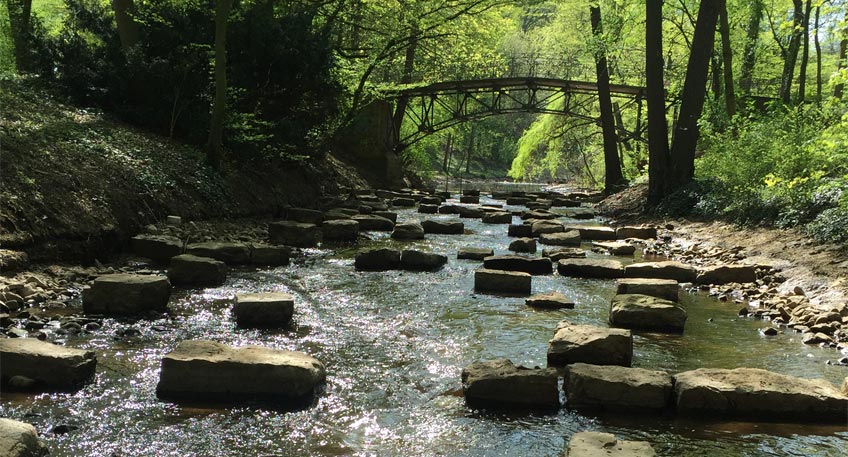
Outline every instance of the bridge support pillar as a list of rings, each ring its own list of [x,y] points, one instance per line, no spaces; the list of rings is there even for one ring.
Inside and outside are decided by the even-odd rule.
[[[341,158],[358,169],[362,176],[366,178],[372,186],[387,188],[399,188],[406,187],[403,178],[403,171],[401,159],[394,152],[396,141],[393,129],[393,108],[391,104],[385,101],[374,101],[360,110],[350,123],[339,131],[334,139],[335,149],[341,153]]]

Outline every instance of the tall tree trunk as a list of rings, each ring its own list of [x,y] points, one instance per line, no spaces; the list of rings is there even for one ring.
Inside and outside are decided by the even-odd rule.
[[[226,112],[227,98],[227,52],[226,47],[227,41],[226,37],[229,14],[232,6],[232,0],[217,0],[215,15],[215,95],[212,112],[207,150],[207,160],[213,168],[220,169],[223,156],[223,125]]]
[[[132,16],[135,11],[134,0],[112,0],[112,6],[115,16],[117,29],[122,48],[126,50],[136,44],[139,38],[138,26]]]
[[[612,194],[626,185],[626,181],[623,176],[617,148],[617,138],[610,92],[610,85],[606,54],[603,48],[602,35],[601,12],[599,6],[590,6],[590,15],[592,31],[596,42],[595,56],[600,116],[603,140],[605,171],[605,193]]]
[[[710,68],[711,82],[710,86],[713,97],[717,102],[722,94],[722,77],[721,70],[722,66],[721,59],[721,55],[713,50],[710,56]]]
[[[413,26],[410,35],[413,37],[410,41],[405,53],[404,68],[401,78],[401,84],[408,84],[413,81],[414,67],[418,41],[416,37],[418,32],[417,27]],[[407,97],[401,97],[397,100],[397,104],[393,116],[393,131],[395,142],[399,142],[401,133],[402,123],[409,100]]]
[[[802,102],[806,99],[806,80],[809,57],[809,32],[810,16],[812,8],[811,0],[807,0],[805,5],[804,14],[803,37],[803,48],[801,60],[799,79],[799,101]]]
[[[763,5],[762,0],[752,0],[744,52],[740,72],[740,90],[744,96],[750,95],[752,84],[752,76],[756,61],[756,52],[760,29],[760,23],[763,13]]]
[[[663,0],[646,0],[646,97],[648,112],[649,186],[648,203],[654,205],[659,203],[665,195],[665,179],[669,165],[668,129],[665,108],[664,67],[662,21],[662,8]]]
[[[724,78],[726,111],[729,116],[733,116],[736,112],[736,99],[734,87],[731,45],[729,23],[726,0],[721,0],[720,23],[720,31],[722,46],[723,74]]]
[[[815,16],[815,22],[814,43],[816,51],[816,101],[822,101],[822,68],[821,47],[819,39],[820,15],[820,10],[821,6],[820,5],[816,7]]]
[[[846,67],[846,60],[848,57],[848,25],[843,25],[841,32],[841,36],[839,52],[838,71],[842,72]],[[840,82],[834,86],[834,97],[837,99],[842,99],[844,87],[844,83],[841,77],[839,77]],[[846,4],[846,14],[848,14],[848,4]]]
[[[7,4],[10,23],[10,30],[14,48],[16,65],[18,70],[22,72],[31,70],[30,47],[31,25],[31,14],[32,0],[8,0]]]
[[[669,186],[666,190],[668,194],[689,183],[694,175],[694,161],[697,144],[699,138],[698,121],[701,115],[705,98],[709,54],[713,47],[716,25],[719,13],[719,7],[718,2],[708,1],[701,1],[692,42],[692,48],[687,66],[686,76],[681,96],[680,114],[676,124],[674,139],[670,155],[671,165],[668,180]]]
[[[783,102],[787,104],[791,102],[791,92],[794,76],[794,70],[797,60],[798,53],[800,48],[803,29],[803,24],[804,16],[802,0],[793,0],[794,9],[793,16],[793,28],[788,48],[785,56],[781,79],[781,84],[779,92],[779,96]]]

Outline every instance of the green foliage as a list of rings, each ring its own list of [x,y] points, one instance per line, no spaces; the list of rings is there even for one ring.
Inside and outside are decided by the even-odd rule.
[[[16,73],[14,46],[11,33],[11,27],[9,19],[8,2],[0,2],[0,79],[8,78]]]

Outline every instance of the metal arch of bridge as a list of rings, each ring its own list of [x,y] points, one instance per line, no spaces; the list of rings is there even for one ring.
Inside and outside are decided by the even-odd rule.
[[[395,152],[399,152],[414,143],[429,135],[466,121],[480,119],[495,115],[524,112],[567,115],[596,123],[600,122],[599,118],[590,115],[590,106],[595,103],[598,88],[595,82],[529,77],[506,78],[442,82],[420,87],[415,87],[384,93],[385,98],[397,101],[405,99],[407,103],[403,118],[416,124],[412,132],[400,138],[401,129],[392,124],[392,134]],[[641,108],[645,88],[637,86],[610,84],[611,96],[628,100],[623,107],[635,103]],[[620,136],[644,141],[638,128],[633,132],[624,131],[622,126],[617,126]],[[551,108],[554,101],[563,100],[562,109]],[[581,94],[585,97],[573,97]]]

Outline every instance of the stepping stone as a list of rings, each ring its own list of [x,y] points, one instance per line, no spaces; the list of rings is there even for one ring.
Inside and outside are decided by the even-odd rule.
[[[804,379],[755,368],[718,369],[703,368],[674,375],[674,397],[678,414],[697,417],[714,416],[724,419],[783,420],[794,422],[829,422],[845,424],[848,407],[848,397],[827,381],[820,379]]]
[[[361,252],[356,255],[354,264],[357,271],[383,271],[396,269],[400,267],[401,254],[400,251],[384,248],[379,248]]]
[[[646,295],[636,294],[624,294],[615,296],[612,300],[610,315],[610,324],[616,327],[674,333],[683,333],[687,315],[686,311],[671,301]]]
[[[352,220],[334,220],[330,221],[325,221],[322,225],[322,233],[323,241],[334,242],[332,241],[349,242],[356,241],[359,234],[359,222]]]
[[[173,258],[168,271],[168,277],[172,284],[177,285],[186,285],[213,286],[222,284],[225,282],[227,274],[227,266],[224,262],[210,258],[197,256],[189,254],[183,254]]]
[[[638,413],[649,412],[660,412],[670,407],[673,390],[672,376],[664,372],[618,366],[605,366],[576,363],[566,366],[564,378],[564,389],[567,395],[567,408],[572,409],[581,409],[634,412]]]
[[[619,278],[624,276],[625,271],[622,263],[616,260],[606,259],[585,259],[576,258],[572,259],[565,259],[559,260],[557,267],[558,273],[563,276],[610,279]]]
[[[415,250],[405,250],[401,252],[400,264],[400,268],[405,270],[416,271],[429,271],[436,270],[444,266],[447,262],[447,257],[443,255],[432,253],[428,253]]]
[[[512,221],[512,214],[507,212],[491,212],[482,216],[482,222],[489,224],[510,224]]]
[[[358,222],[360,231],[393,231],[395,223],[390,219],[376,215],[358,215],[351,218],[351,219]]]
[[[459,214],[459,209],[462,206],[450,204],[446,204],[441,206],[440,205],[439,210],[438,209],[439,214]]]
[[[562,320],[557,326],[554,336],[549,342],[547,360],[549,366],[562,366],[574,363],[589,363],[597,365],[612,365],[631,366],[633,351],[633,342],[631,332],[626,330],[577,324]]]
[[[286,212],[287,219],[290,221],[317,225],[323,222],[323,213],[317,210],[304,208],[289,208]]]
[[[411,207],[415,205],[415,200],[411,198],[403,197],[394,198],[391,202],[391,205],[395,207]]]
[[[122,315],[133,314],[149,311],[166,311],[171,291],[171,286],[167,277],[154,275],[116,274],[102,275],[95,279],[90,287],[83,289],[82,294],[83,308],[85,313],[102,314],[118,314]]]
[[[379,217],[390,220],[394,225],[397,221],[398,214],[394,212],[387,211],[381,210],[376,210],[373,212],[373,216]],[[360,226],[360,230],[364,230],[361,228]],[[391,230],[390,228],[386,231]],[[357,218],[352,218],[355,220]]]
[[[630,238],[637,239],[657,239],[657,227],[636,227],[628,226],[626,227],[619,227],[615,229],[617,239],[621,240]]]
[[[532,369],[515,365],[508,359],[498,359],[493,361],[473,363],[462,370],[461,379],[467,404],[473,408],[512,408],[522,410],[535,410],[554,411],[560,408],[558,382],[558,376],[555,369]]]
[[[628,243],[622,242],[593,242],[592,246],[609,253],[615,256],[632,256],[635,252],[635,246]]]
[[[460,235],[464,234],[464,223],[456,221],[428,220],[424,220],[421,224],[425,234],[443,234]]]
[[[524,220],[534,219],[537,220],[550,220],[555,219],[559,217],[557,214],[546,211],[531,210],[522,213],[521,218]]]
[[[479,196],[462,195],[461,197],[460,195],[460,203],[469,204],[479,204]]]
[[[294,297],[286,293],[274,292],[270,293],[251,293],[237,294],[233,311],[238,326],[243,327],[266,328],[284,327],[291,321],[294,309]]]
[[[253,244],[251,247],[251,264],[257,265],[278,266],[288,265],[290,261],[290,249],[282,246],[274,246],[258,244]]]
[[[522,253],[536,253],[536,243],[535,239],[531,238],[520,238],[511,242],[508,248],[510,251]]]
[[[186,253],[201,257],[207,257],[222,261],[228,264],[245,264],[250,263],[250,249],[246,244],[234,242],[219,242],[213,241],[211,242],[195,243],[187,245],[186,249]]]
[[[173,257],[182,253],[183,247],[182,241],[178,238],[172,236],[156,235],[139,235],[131,238],[131,246],[134,255],[141,257],[147,258],[156,262],[167,263]]]
[[[41,457],[49,455],[49,451],[45,444],[40,440],[36,429],[30,424],[6,418],[0,418],[0,456],[7,457]]]
[[[523,224],[517,225],[509,225],[508,232],[508,236],[513,237],[519,237],[526,238],[532,236],[532,225],[527,224]]]
[[[480,191],[475,189],[464,189],[462,193],[463,196],[474,196],[479,197],[480,195]]]
[[[182,342],[162,359],[159,383],[157,387],[157,397],[170,399],[211,400],[215,401],[247,399],[304,399],[312,395],[316,386],[325,379],[325,368],[321,362],[305,353],[254,346],[233,347],[210,341],[191,340]]]
[[[581,238],[585,240],[608,241],[612,241],[616,240],[615,229],[603,226],[579,226],[575,225],[575,226],[566,227],[567,230],[577,230],[579,233]]]
[[[427,214],[437,214],[439,209],[438,205],[425,204],[421,204],[418,208],[418,213]]]
[[[485,257],[493,256],[495,252],[491,249],[487,248],[463,247],[458,251],[457,258],[460,259],[464,259],[477,260],[481,261],[485,259]]]
[[[536,221],[531,224],[531,235],[534,237],[538,237],[544,234],[549,234],[562,232],[566,231],[563,225],[559,223],[551,221]]]
[[[529,202],[533,200],[532,199],[525,197],[519,197],[514,196],[506,198],[506,205],[515,206],[521,206],[525,205]]]
[[[557,262],[564,259],[586,258],[586,251],[582,249],[570,247],[553,247],[543,249],[542,256],[550,258],[552,262],[556,263]]]
[[[590,208],[586,208],[581,207],[577,208],[571,208],[564,211],[563,213],[565,217],[580,220],[588,220],[592,219],[596,217],[596,212]]]
[[[391,238],[398,240],[417,240],[424,239],[425,233],[422,225],[418,222],[408,222],[395,225],[394,230],[391,235]]]
[[[579,232],[575,230],[569,230],[569,231],[554,233],[543,233],[540,237],[540,242],[545,245],[564,246],[579,246],[581,242],[581,237]]]
[[[314,247],[317,243],[320,236],[320,231],[317,225],[313,224],[288,221],[280,221],[270,223],[268,228],[269,234],[269,241],[273,244],[277,244],[301,247]]]
[[[721,285],[733,282],[738,283],[753,283],[757,281],[756,271],[754,266],[738,265],[720,265],[704,268],[697,277],[695,281],[699,284],[706,284]]]
[[[564,295],[557,292],[553,292],[549,293],[535,295],[525,300],[525,304],[534,308],[555,309],[574,309],[575,303]]]
[[[667,300],[678,302],[679,286],[677,280],[641,278],[626,278],[618,280],[617,287],[617,294],[638,294],[661,298]]]
[[[691,266],[675,261],[663,261],[659,262],[651,262],[635,263],[625,267],[625,277],[630,278],[672,279],[681,282],[690,283],[695,281],[697,274],[696,270]]]
[[[32,382],[30,388],[42,391],[49,391],[53,390],[66,391],[75,390],[93,378],[97,361],[93,351],[70,348],[46,342],[33,338],[1,338],[0,343],[0,380],[7,389],[11,378],[22,377]]]
[[[488,269],[508,271],[516,271],[528,273],[532,275],[542,275],[551,274],[553,270],[552,264],[549,258],[533,258],[514,255],[490,256],[484,259],[484,268]]]
[[[581,204],[579,201],[570,199],[564,198],[559,197],[552,200],[552,207],[558,207],[575,208],[580,206]]]
[[[328,220],[327,214],[332,213],[343,215],[349,217],[351,217],[359,214],[358,209],[350,208],[345,208],[339,207],[341,208],[332,208],[324,213],[324,221]]]
[[[468,207],[459,206],[457,209],[457,214],[459,214],[460,218],[464,218],[481,219],[486,213],[482,208],[476,207]]]
[[[442,204],[442,199],[436,196],[427,196],[421,198],[420,203],[422,205],[436,205],[437,207]]]
[[[518,294],[531,294],[532,277],[529,273],[520,272],[496,270],[481,268],[475,271],[475,290],[482,292],[488,292]]]
[[[551,208],[551,201],[538,201],[533,202],[527,202],[526,207],[531,210],[538,210],[542,211],[547,210]]]
[[[656,453],[648,442],[640,441],[628,441],[616,439],[613,434],[596,432],[582,432],[573,434],[569,442],[564,456],[571,457],[655,457]]]
[[[511,196],[510,192],[506,191],[493,191],[491,195],[491,198],[497,200],[504,200],[510,197]]]

